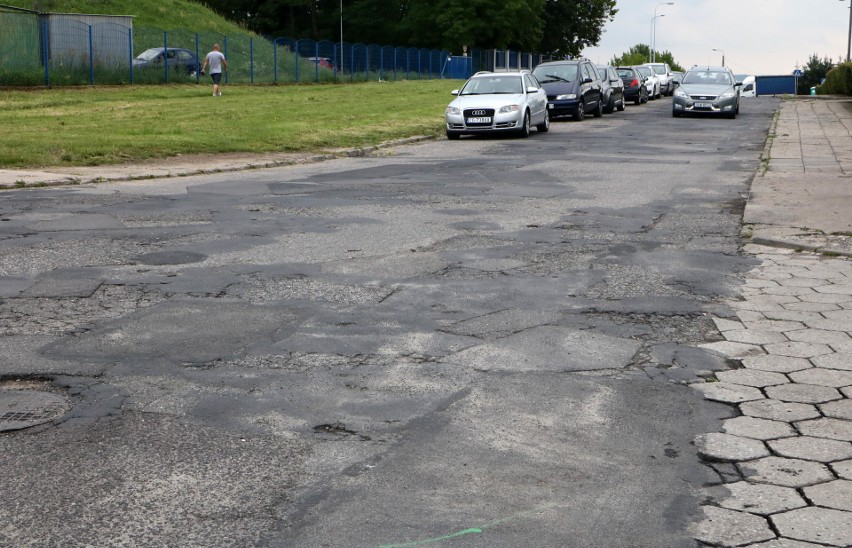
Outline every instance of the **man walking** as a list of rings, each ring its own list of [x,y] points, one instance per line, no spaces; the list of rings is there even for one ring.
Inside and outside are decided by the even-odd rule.
[[[209,73],[213,82],[213,96],[221,96],[220,83],[223,70],[227,70],[227,63],[224,55],[219,50],[219,43],[213,45],[213,51],[207,54],[201,72],[203,76],[209,64],[210,69]]]

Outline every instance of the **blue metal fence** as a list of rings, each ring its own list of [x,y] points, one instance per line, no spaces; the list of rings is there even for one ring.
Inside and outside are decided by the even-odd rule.
[[[0,85],[73,85],[200,82],[200,66],[215,42],[219,44],[228,61],[228,70],[225,77],[228,83],[300,83],[377,81],[407,79],[464,78],[477,71],[499,68],[532,68],[546,57],[516,52],[474,49],[458,63],[448,50],[285,38],[268,39],[245,34],[225,36],[211,33],[201,34],[181,29],[168,31],[132,25],[131,19],[123,17],[53,14],[20,11],[0,12]],[[178,61],[178,57],[145,66],[134,66],[134,58],[149,48],[162,48],[165,53],[194,55],[194,59]]]

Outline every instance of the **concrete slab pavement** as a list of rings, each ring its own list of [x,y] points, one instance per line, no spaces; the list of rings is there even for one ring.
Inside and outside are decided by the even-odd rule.
[[[742,368],[718,374],[711,382],[694,384],[708,399],[736,406],[740,416],[723,422],[722,432],[701,435],[694,440],[701,456],[719,473],[719,485],[707,487],[704,519],[694,526],[695,538],[704,545],[761,547],[852,546],[852,330],[852,103],[849,99],[799,98],[782,102],[766,147],[763,169],[755,176],[744,216],[747,244],[742,251],[754,255],[760,264],[745,275],[740,298],[728,302],[735,316],[714,318],[723,340],[701,346],[739,362]]]

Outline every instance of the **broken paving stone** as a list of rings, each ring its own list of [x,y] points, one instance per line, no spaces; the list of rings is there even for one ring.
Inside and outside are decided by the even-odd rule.
[[[823,368],[852,371],[852,354],[848,353],[835,353],[826,355],[819,356],[812,359],[813,363],[817,366]]]
[[[783,402],[778,400],[767,399],[757,401],[747,402],[740,404],[740,410],[744,415],[771,420],[787,422],[793,422],[810,419],[814,419],[821,416],[816,406],[808,404]]]
[[[699,455],[710,460],[725,461],[741,461],[757,459],[770,454],[764,443],[758,440],[721,433],[701,434],[695,438],[695,444],[698,449]]]
[[[852,512],[852,481],[846,480],[837,480],[831,482],[804,488],[804,494],[817,506]]]
[[[749,416],[741,416],[731,419],[724,420],[722,429],[725,433],[737,436],[761,440],[767,440],[787,437],[797,435],[796,431],[786,422],[757,418]]]
[[[839,400],[820,405],[819,408],[827,417],[848,420],[852,420],[852,400],[848,399],[842,399],[844,400]]]
[[[700,541],[715,546],[740,546],[744,544],[753,543],[775,538],[775,533],[770,529],[766,519],[752,514],[711,506],[702,506],[704,518],[691,527],[694,537]]]
[[[762,355],[743,358],[741,362],[744,367],[748,369],[756,369],[769,372],[786,373],[807,369],[814,366],[807,359],[794,357],[771,355]]]
[[[694,383],[691,386],[702,393],[706,399],[726,403],[740,403],[744,402],[765,399],[762,393],[759,389],[752,387],[721,382],[713,383]]]
[[[760,388],[776,385],[786,384],[791,381],[783,374],[749,369],[737,369],[739,370],[724,371],[717,374],[717,378],[722,382]]]
[[[800,540],[838,546],[846,546],[852,544],[852,513],[826,508],[808,507],[774,515],[770,518],[781,535]]]
[[[746,481],[741,481],[712,488],[709,492],[712,499],[717,501],[720,506],[728,509],[747,512],[762,515],[767,515],[808,506],[807,502],[800,496],[796,489],[772,485],[751,483]]]
[[[852,458],[852,444],[842,441],[806,436],[797,436],[788,438],[772,440],[768,442],[769,447],[776,453],[781,456],[826,463]]]
[[[797,383],[824,386],[838,388],[848,386],[852,386],[852,371],[847,371],[819,368],[810,369],[791,373],[790,378]]]
[[[835,388],[814,385],[798,384],[789,384],[767,387],[766,392],[768,398],[787,402],[817,404],[842,399],[841,395]]]
[[[852,421],[830,418],[822,418],[813,420],[803,421],[796,424],[801,434],[809,436],[852,442]]]
[[[744,477],[748,481],[790,487],[802,487],[833,480],[834,476],[826,466],[820,463],[790,458],[770,456],[765,458],[741,463],[738,466]]]

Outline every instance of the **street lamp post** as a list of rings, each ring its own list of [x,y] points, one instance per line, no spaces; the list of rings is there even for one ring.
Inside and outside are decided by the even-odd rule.
[[[724,50],[714,48],[713,51],[718,52],[720,52],[722,55],[722,67],[726,66],[725,65],[725,54]]]
[[[654,16],[651,21],[651,35],[649,53],[649,62],[655,62],[655,47],[656,36],[655,27],[656,19],[665,15],[663,14],[657,16],[657,10],[660,6],[669,5],[674,5],[674,2],[662,2],[655,5]]]
[[[852,59],[850,59],[850,55],[852,55],[852,0],[850,0],[850,4],[849,29],[847,47],[847,51],[846,62],[850,62]],[[841,0],[839,1],[845,1]]]

